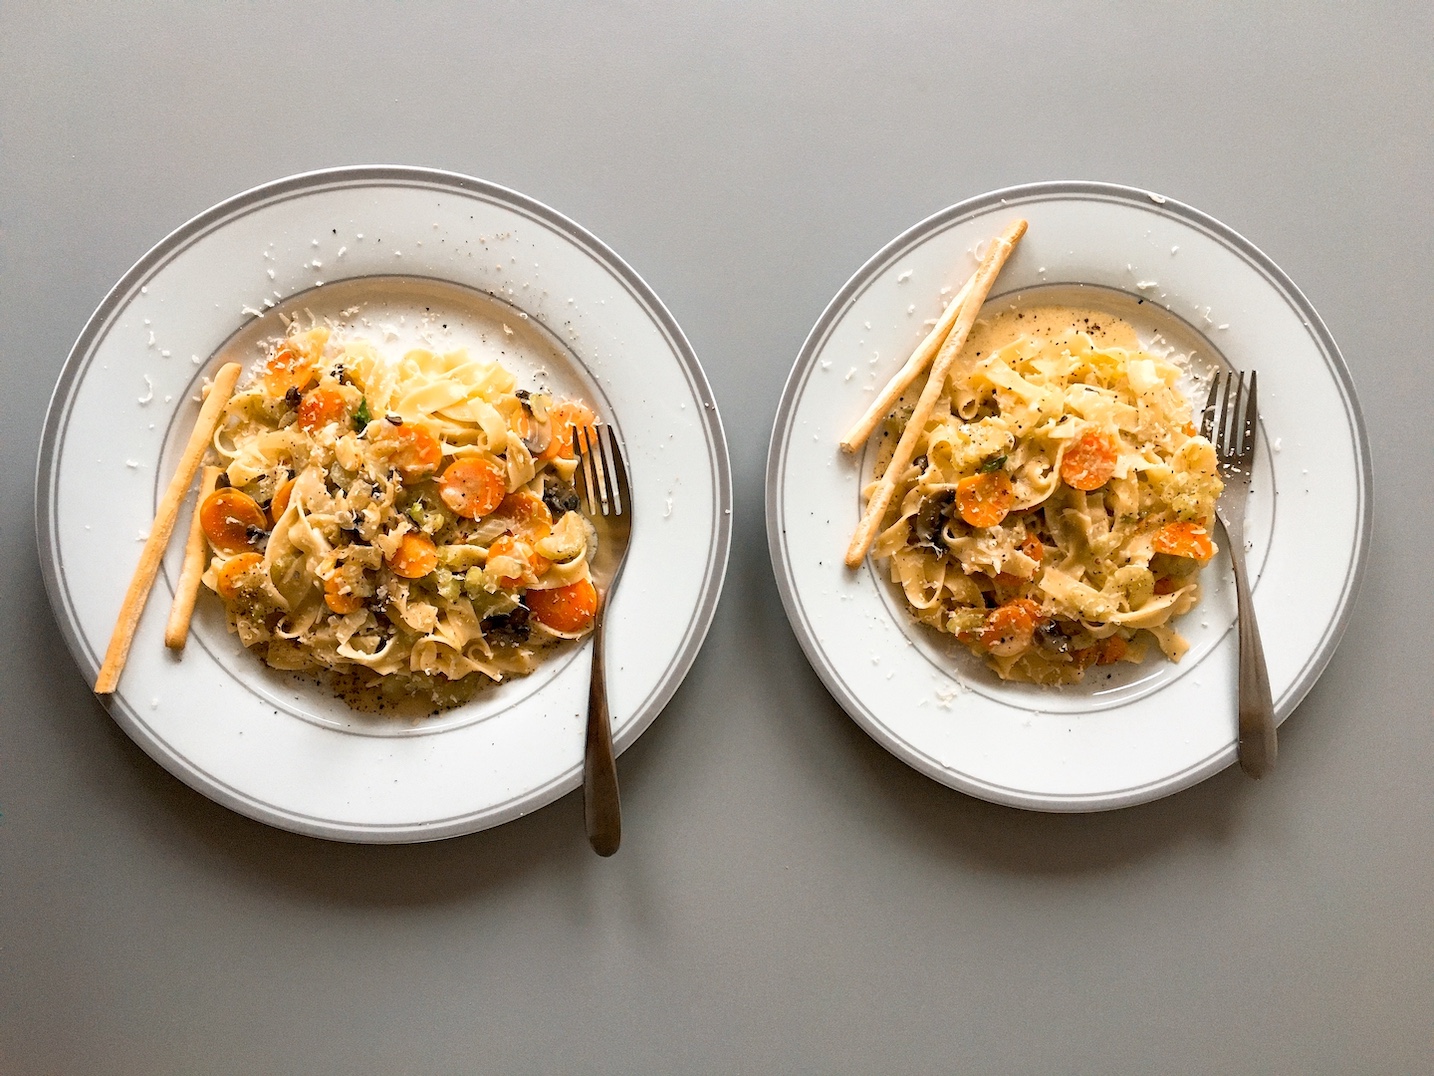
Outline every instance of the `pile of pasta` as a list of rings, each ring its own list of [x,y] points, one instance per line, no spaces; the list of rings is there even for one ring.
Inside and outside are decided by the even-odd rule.
[[[588,567],[597,540],[573,487],[572,429],[594,421],[588,407],[522,391],[504,366],[457,351],[442,354],[420,349],[389,357],[365,339],[335,337],[326,326],[293,332],[274,346],[249,385],[229,399],[212,439],[210,457],[219,469],[217,487],[199,503],[199,521],[213,554],[202,580],[225,604],[231,629],[272,668],[334,671],[362,689],[380,686],[386,694],[440,698],[447,684],[460,681],[494,682],[533,671],[545,646],[589,632],[598,600]]]
[[[1142,350],[1097,346],[1088,334],[1073,330],[1046,337],[1025,335],[977,360],[956,362],[919,434],[912,460],[894,479],[895,490],[871,553],[889,560],[889,570],[917,619],[962,640],[1003,678],[1055,685],[1080,681],[1091,665],[1144,660],[1151,640],[1173,662],[1189,647],[1170,622],[1199,602],[1199,570],[1216,553],[1209,531],[1222,485],[1212,444],[1196,432],[1175,364]],[[898,432],[911,414],[887,420]]]

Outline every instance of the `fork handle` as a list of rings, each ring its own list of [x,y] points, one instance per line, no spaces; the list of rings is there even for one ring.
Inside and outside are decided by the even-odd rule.
[[[599,611],[593,637],[593,651],[584,761],[584,807],[586,830],[591,846],[600,856],[610,856],[617,851],[621,840],[621,823],[620,800],[605,677],[604,609]]]
[[[1247,580],[1244,552],[1232,538],[1230,543],[1237,595],[1239,655],[1238,661],[1238,758],[1240,766],[1248,776],[1257,779],[1267,774],[1276,763],[1277,739],[1273,704],[1265,659]]]

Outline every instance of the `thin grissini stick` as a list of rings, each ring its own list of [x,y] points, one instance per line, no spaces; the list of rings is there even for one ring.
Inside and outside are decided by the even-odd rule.
[[[184,559],[163,640],[168,648],[178,650],[185,646],[208,552],[208,542],[201,523],[200,508],[208,496],[215,490],[221,469],[215,466],[205,466],[202,471],[199,487],[186,544]]]
[[[949,334],[961,310],[975,278],[974,273],[952,299],[931,331],[913,352],[907,361],[881,392],[866,412],[840,442],[841,449],[853,454],[860,448],[908,388],[932,360]]]
[[[994,240],[982,260],[958,317],[932,364],[928,379],[898,442],[893,457],[874,490],[845,555],[845,562],[849,568],[858,568],[867,554],[893,497],[898,476],[904,472],[914,456],[916,445],[942,391],[954,360],[961,350],[993,283],[1027,227],[1025,219],[1017,219]]]
[[[216,429],[224,408],[232,395],[241,371],[239,363],[229,363],[222,366],[215,377],[175,473],[158,507],[153,525],[128,588],[94,688],[96,694],[109,694],[115,690],[130,649],[138,623],[159,568],[163,554],[175,525],[180,506],[193,480]]]

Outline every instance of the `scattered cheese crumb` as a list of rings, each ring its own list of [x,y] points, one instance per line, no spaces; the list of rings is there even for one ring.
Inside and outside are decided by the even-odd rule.
[[[270,280],[272,280],[276,278],[275,270],[269,268],[266,272]]]
[[[1282,438],[1276,438],[1273,443],[1272,448],[1274,452],[1280,452],[1282,449]]]
[[[147,387],[147,391],[145,395],[137,398],[137,402],[141,405],[146,405],[152,401],[154,395],[152,381],[148,375],[142,375]]]
[[[134,469],[139,467],[139,462],[130,458],[125,461],[128,468]]]
[[[844,381],[850,381],[857,371],[857,367],[852,367],[845,376]]]
[[[346,246],[341,246],[337,252],[336,257],[341,258],[345,255],[347,248]]]
[[[160,351],[161,357],[166,358],[171,357],[171,351],[166,349]]]
[[[1150,199],[1158,204],[1163,204],[1167,201],[1165,197],[1151,192],[1149,195]]]
[[[899,275],[897,279],[898,283],[903,283],[911,278],[913,270],[907,270]]]

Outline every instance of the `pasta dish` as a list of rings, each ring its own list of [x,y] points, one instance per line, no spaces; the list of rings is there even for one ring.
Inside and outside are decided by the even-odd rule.
[[[1181,370],[1170,360],[1142,350],[1131,326],[1108,315],[1066,308],[1011,309],[977,325],[954,362],[919,435],[909,464],[897,474],[884,476],[892,445],[912,413],[909,404],[888,419],[875,476],[895,483],[871,552],[884,560],[917,619],[962,641],[1004,678],[1054,685],[1080,682],[1089,666],[1143,661],[1152,643],[1173,662],[1189,647],[1171,623],[1200,600],[1199,570],[1216,552],[1208,530],[1222,486],[1213,447],[1192,425],[1190,405],[1177,386]]]
[[[596,539],[573,487],[572,429],[594,421],[588,407],[523,390],[504,366],[457,351],[441,355],[421,348],[390,356],[363,338],[337,338],[324,326],[290,334],[273,347],[251,381],[227,402],[212,439],[210,457],[220,469],[217,488],[204,496],[197,511],[212,554],[202,581],[224,601],[231,630],[272,668],[329,672],[352,706],[379,695],[387,702],[415,696],[442,706],[459,700],[466,689],[533,671],[546,647],[588,633],[598,603],[588,564]]]

